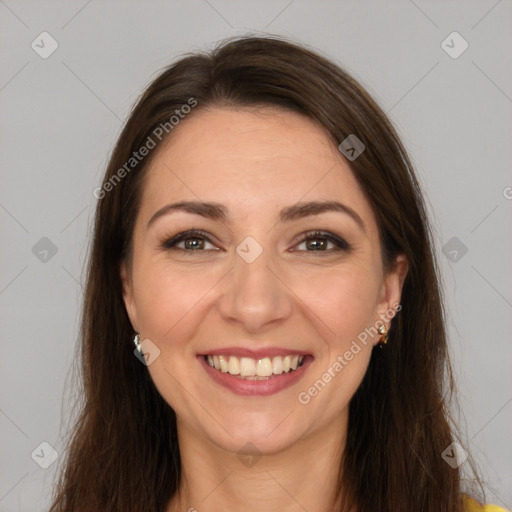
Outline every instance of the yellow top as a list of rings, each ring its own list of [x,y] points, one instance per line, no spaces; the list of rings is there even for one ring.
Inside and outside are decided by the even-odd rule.
[[[484,505],[483,507],[475,500],[467,496],[464,496],[465,501],[466,505],[466,512],[510,512],[503,508],[495,505]]]

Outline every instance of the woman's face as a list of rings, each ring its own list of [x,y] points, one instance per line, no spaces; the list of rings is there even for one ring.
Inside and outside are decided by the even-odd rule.
[[[398,303],[406,265],[401,259],[394,272],[384,274],[376,222],[369,204],[342,155],[320,126],[298,114],[270,108],[258,109],[214,108],[196,112],[174,129],[172,136],[158,151],[149,165],[133,235],[133,260],[131,268],[122,267],[124,298],[129,317],[150,355],[148,370],[159,392],[177,414],[179,429],[185,429],[204,441],[236,453],[250,442],[262,453],[273,453],[312,436],[346,425],[349,402],[364,377],[374,345],[381,339],[375,330],[383,321],[389,329],[393,306]],[[193,229],[201,232],[174,239],[177,235]]]

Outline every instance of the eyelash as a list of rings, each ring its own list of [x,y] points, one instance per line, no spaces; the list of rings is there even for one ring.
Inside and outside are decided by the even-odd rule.
[[[306,241],[313,239],[323,239],[334,244],[336,247],[331,249],[321,250],[304,250],[298,252],[323,253],[332,254],[333,252],[344,251],[348,252],[351,248],[345,240],[327,231],[312,231],[304,234],[296,245],[301,244]],[[160,246],[162,249],[173,250],[178,250],[184,253],[198,253],[206,251],[205,249],[187,249],[176,247],[176,244],[191,239],[197,239],[206,241],[212,243],[209,239],[206,233],[200,230],[194,229],[179,233],[163,241]]]

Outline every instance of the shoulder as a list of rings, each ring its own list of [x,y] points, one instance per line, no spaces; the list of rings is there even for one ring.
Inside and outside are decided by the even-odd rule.
[[[494,505],[482,505],[474,499],[466,495],[464,495],[465,512],[510,512],[505,509],[501,507]]]

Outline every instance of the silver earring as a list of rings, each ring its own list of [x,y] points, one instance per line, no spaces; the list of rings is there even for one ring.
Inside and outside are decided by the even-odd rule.
[[[134,338],[133,341],[137,350],[142,354],[142,349],[140,339],[140,334],[137,333]]]

